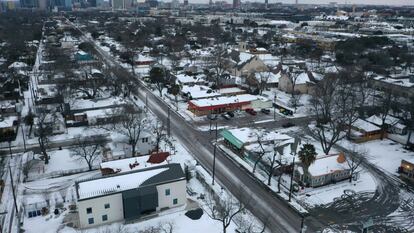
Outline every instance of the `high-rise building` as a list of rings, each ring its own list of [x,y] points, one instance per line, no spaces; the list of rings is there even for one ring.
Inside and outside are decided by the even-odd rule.
[[[213,5],[213,0],[209,0],[209,4],[210,6]]]
[[[184,6],[188,6],[189,4],[188,0],[184,0]]]
[[[112,8],[115,10],[125,10],[133,8],[134,4],[133,6],[133,1],[131,0],[112,0]]]
[[[240,6],[240,0],[233,0],[233,8],[239,8]]]

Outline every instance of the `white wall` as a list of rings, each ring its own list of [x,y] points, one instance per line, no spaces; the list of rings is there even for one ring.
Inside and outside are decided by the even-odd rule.
[[[80,227],[83,228],[93,227],[99,225],[106,224],[112,222],[123,220],[123,208],[122,193],[111,195],[85,200],[78,201],[77,205],[79,214],[79,219]],[[92,213],[87,215],[86,209],[92,206]],[[106,215],[105,214],[109,217],[107,221],[102,221],[102,215]],[[89,218],[94,218],[94,224],[89,224],[88,221]],[[104,204],[110,204],[110,208],[105,209]]]
[[[171,183],[160,185],[157,186],[158,198],[158,206],[157,211],[163,208],[169,207],[170,208],[177,206],[184,205],[186,202],[186,180],[183,180],[172,183]],[[170,195],[168,196],[165,195],[165,191],[166,189],[170,189]],[[174,199],[177,198],[177,202],[178,201],[176,205],[173,204],[173,199]]]

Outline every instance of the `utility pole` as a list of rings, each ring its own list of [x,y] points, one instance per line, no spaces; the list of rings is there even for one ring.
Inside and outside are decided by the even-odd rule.
[[[171,115],[170,111],[170,107],[168,107],[168,114],[167,125],[168,135],[170,138],[170,115]]]
[[[216,131],[216,135],[215,140],[213,154],[213,170],[212,181],[212,185],[214,185],[215,181],[215,167],[216,155],[217,139],[218,135],[217,124],[217,120],[215,126],[216,130],[214,131]]]
[[[28,151],[27,150],[26,147],[25,134],[23,129],[23,125],[21,125],[21,130],[23,139],[24,147],[24,152]]]
[[[303,232],[304,229],[303,230],[304,227],[304,218],[306,217],[302,216],[301,223],[300,233],[304,233],[304,230]]]
[[[12,192],[13,196],[14,204],[16,211],[17,215],[18,214],[18,210],[17,205],[15,192],[14,185],[13,177],[11,168],[10,163],[12,158],[11,141],[9,141],[9,150],[10,158],[8,166],[9,168],[9,172],[11,183]]]
[[[293,188],[293,176],[295,165],[295,155],[293,158],[292,170],[290,184],[289,194],[289,198],[288,200],[290,203],[292,194]]]

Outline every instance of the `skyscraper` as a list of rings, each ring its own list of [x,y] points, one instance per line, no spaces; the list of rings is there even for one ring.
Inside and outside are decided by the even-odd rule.
[[[188,0],[184,0],[184,6],[188,6],[189,3]]]
[[[233,0],[233,8],[239,8],[240,6],[240,0]]]

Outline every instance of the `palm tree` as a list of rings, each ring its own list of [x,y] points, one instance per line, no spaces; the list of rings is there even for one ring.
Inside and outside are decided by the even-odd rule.
[[[304,169],[304,173],[305,177],[308,177],[308,170],[311,164],[316,160],[316,156],[317,154],[315,150],[315,147],[311,144],[304,144],[301,148],[299,152],[298,151],[299,158],[302,164]]]

